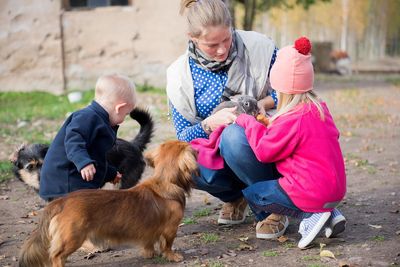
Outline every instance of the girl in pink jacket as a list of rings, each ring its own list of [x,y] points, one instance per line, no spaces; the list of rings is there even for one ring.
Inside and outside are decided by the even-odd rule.
[[[247,139],[258,160],[265,163],[274,163],[282,177],[276,180],[269,180],[256,183],[244,189],[243,193],[259,222],[256,226],[261,228],[265,215],[272,213],[294,216],[302,219],[299,229],[302,237],[298,244],[299,248],[305,248],[312,242],[325,225],[325,233],[328,238],[344,231],[346,222],[344,216],[335,208],[345,195],[346,189],[346,180],[344,163],[338,139],[340,134],[325,103],[320,100],[313,91],[314,74],[310,56],[311,44],[307,38],[303,37],[296,41],[295,45],[282,48],[278,53],[276,61],[271,70],[270,79],[271,85],[278,93],[278,105],[277,112],[271,119],[268,128],[261,124],[254,117],[243,114],[236,119],[236,123],[245,129]]]

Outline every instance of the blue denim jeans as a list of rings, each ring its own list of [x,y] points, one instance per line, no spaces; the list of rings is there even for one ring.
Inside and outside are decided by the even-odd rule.
[[[262,163],[257,159],[248,142],[243,128],[235,124],[232,124],[225,128],[222,133],[219,147],[220,153],[224,160],[224,168],[219,170],[212,170],[199,165],[200,172],[200,176],[194,177],[196,188],[207,192],[225,202],[231,202],[242,196],[242,190],[248,186],[261,181],[278,179],[280,175],[277,170],[274,163]]]
[[[219,170],[212,170],[199,165],[200,171],[200,176],[194,177],[196,188],[207,192],[225,202],[231,202],[244,195],[258,222],[262,220],[272,213],[276,213],[299,218],[304,218],[309,217],[312,213],[306,213],[297,208],[280,186],[277,179],[282,176],[276,169],[275,163],[261,163],[256,157],[248,142],[243,128],[235,124],[232,124],[224,129],[221,136],[220,147],[220,153],[224,159],[224,168]]]

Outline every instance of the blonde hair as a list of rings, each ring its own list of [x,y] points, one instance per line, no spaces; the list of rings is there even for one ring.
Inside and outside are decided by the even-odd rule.
[[[222,0],[181,0],[180,9],[180,13],[182,16],[185,12],[189,32],[192,37],[198,37],[202,35],[202,30],[210,26],[223,26],[230,27],[232,20],[229,10]]]
[[[95,90],[95,100],[100,103],[105,104],[109,104],[114,105],[120,102],[125,102],[133,105],[135,101],[136,97],[136,89],[134,84],[128,77],[118,74],[111,74],[109,75],[104,75],[99,77],[96,83]]]
[[[302,103],[309,103],[314,104],[317,108],[319,112],[321,120],[324,120],[325,118],[324,112],[320,102],[321,100],[313,91],[309,91],[304,93],[298,94],[286,94],[278,91],[278,100],[277,113],[272,116],[270,120],[271,124],[275,119],[285,114],[289,114],[294,111],[294,108],[298,105]]]

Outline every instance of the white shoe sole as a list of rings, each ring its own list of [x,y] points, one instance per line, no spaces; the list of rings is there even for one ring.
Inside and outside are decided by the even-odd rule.
[[[266,234],[256,233],[256,238],[263,239],[274,239],[279,237],[283,235],[287,228],[289,224],[289,221],[286,215],[285,217],[285,221],[283,230],[277,233],[270,234]]]
[[[219,223],[217,224],[234,225],[243,223],[248,215],[249,211],[249,206],[247,205],[244,211],[243,215],[244,215],[242,220],[233,220],[218,218],[217,222]]]
[[[346,224],[346,220],[344,216],[343,215],[339,215],[333,219],[332,220],[328,228],[327,226],[325,230],[325,235],[327,238],[334,237],[341,233],[345,230]]]
[[[300,249],[304,249],[305,248],[311,243],[321,230],[325,224],[328,220],[331,214],[331,212],[325,212],[321,217],[310,233],[309,233],[307,237],[303,238],[299,241],[298,246]]]

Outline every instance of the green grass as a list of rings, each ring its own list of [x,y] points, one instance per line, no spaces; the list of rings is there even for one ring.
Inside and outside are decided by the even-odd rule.
[[[383,236],[375,236],[371,238],[373,241],[379,242],[383,242],[385,239],[385,237]]]
[[[219,240],[219,236],[213,233],[203,233],[201,236],[201,240],[205,243],[214,243],[218,241]]]
[[[208,216],[211,214],[211,209],[209,208],[205,208],[198,210],[194,211],[193,215],[196,219],[197,218]]]
[[[314,255],[309,255],[302,257],[302,260],[309,261],[313,261],[320,260],[320,256]]]
[[[193,217],[185,217],[182,221],[185,225],[196,224],[197,224],[196,218],[195,220]]]
[[[269,251],[264,251],[262,252],[262,256],[267,257],[275,257],[279,255],[280,254],[276,251],[268,250]]]
[[[161,265],[169,263],[168,260],[163,257],[159,255],[156,255],[152,260],[153,263],[157,264],[161,264]]]
[[[154,93],[157,94],[164,94],[165,96],[166,92],[165,89],[160,88],[152,86],[145,84],[143,85],[136,85],[136,88],[138,92]]]
[[[1,183],[7,180],[12,177],[12,164],[8,161],[0,161],[0,183]]]
[[[4,92],[0,93],[0,122],[14,124],[20,121],[30,121],[40,119],[47,119],[51,120],[64,118],[68,112],[72,112],[87,105],[93,98],[93,91],[85,91],[83,95],[83,99],[78,103],[71,104],[65,95],[61,95],[59,96],[44,92],[31,92],[27,93],[17,92]]]

